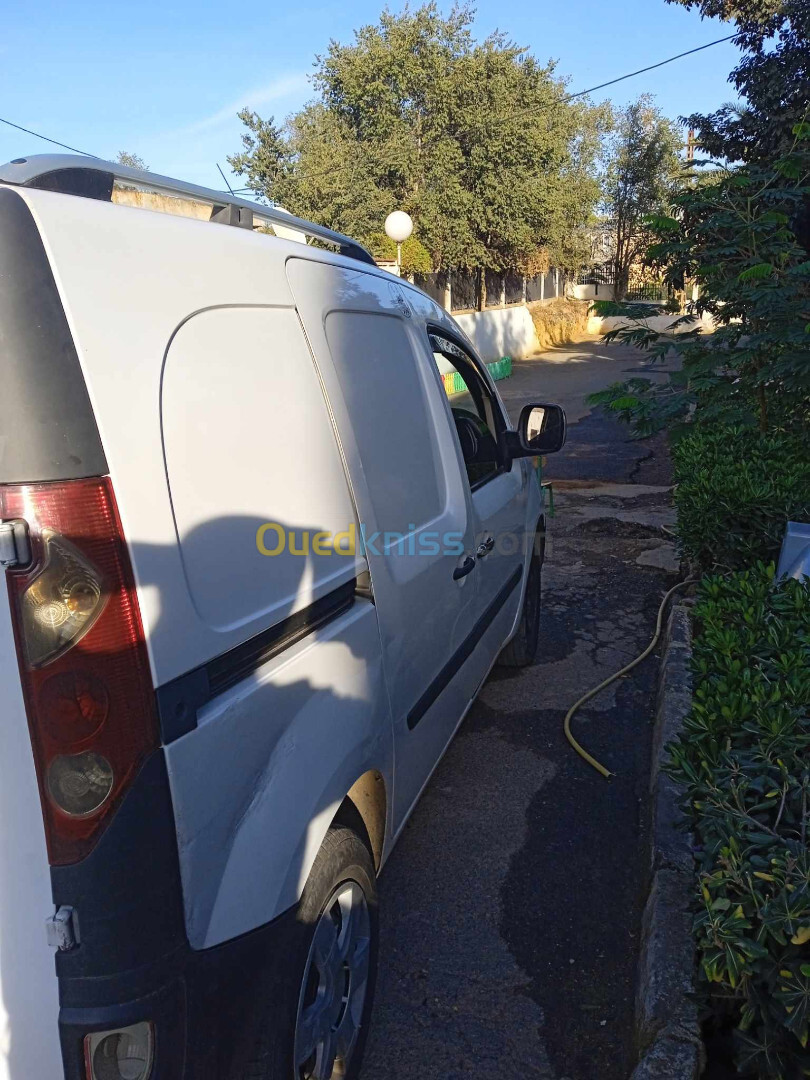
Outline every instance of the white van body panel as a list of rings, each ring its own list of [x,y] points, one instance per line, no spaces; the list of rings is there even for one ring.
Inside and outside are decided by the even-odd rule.
[[[54,911],[40,799],[26,713],[21,689],[6,583],[0,576],[0,682],[3,704],[0,730],[0,1080],[54,1080],[63,1074],[58,1028],[59,1001],[53,951],[46,943],[45,921]]]
[[[328,538],[348,534],[355,517],[327,408],[297,315],[292,308],[229,307],[198,312],[179,328],[167,352],[161,390],[161,408],[167,476],[188,592],[202,623],[223,634],[258,621],[269,626],[353,578],[361,561],[353,554],[340,554],[327,545]],[[317,555],[312,547],[320,532],[319,547],[328,554]],[[259,552],[260,537],[264,551],[279,551],[273,556]]]
[[[174,336],[192,314],[213,308],[252,305],[293,309],[293,302],[284,269],[284,254],[301,252],[299,244],[224,226],[44,191],[20,189],[41,228],[87,382],[131,554],[155,686],[162,685],[262,630],[268,621],[262,615],[234,627],[214,629],[201,618],[184,583],[185,577],[166,476],[160,407],[164,362]],[[325,259],[349,261],[323,252]]]
[[[392,744],[375,611],[369,601],[358,601],[348,614],[288,650],[249,679],[216,698],[202,711],[199,728],[169,745],[166,750],[176,818],[189,940],[193,948],[208,948],[261,925],[297,903],[319,846],[343,798],[357,779],[371,768],[381,773],[389,791],[392,784]]]

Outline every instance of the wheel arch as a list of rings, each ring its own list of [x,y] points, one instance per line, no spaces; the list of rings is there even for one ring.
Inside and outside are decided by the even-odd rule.
[[[354,825],[353,817],[359,817],[365,831],[374,860],[375,870],[379,872],[382,862],[388,818],[388,796],[384,776],[379,770],[371,769],[363,773],[354,783],[346,795],[335,817],[336,821],[343,821],[347,824]]]

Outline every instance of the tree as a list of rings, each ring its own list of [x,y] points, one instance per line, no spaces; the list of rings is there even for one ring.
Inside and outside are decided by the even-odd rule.
[[[432,262],[429,253],[422,243],[415,237],[411,236],[401,244],[401,269],[406,274],[429,274],[432,270]],[[383,232],[375,234],[369,237],[368,242],[369,249],[376,258],[392,262],[397,259],[398,245]]]
[[[142,158],[136,154],[125,151],[119,151],[116,160],[118,164],[137,169],[149,171],[149,167],[144,162]]]
[[[434,269],[465,268],[522,269],[545,250],[557,261],[572,256],[572,237],[588,220],[599,194],[595,164],[608,112],[566,100],[565,88],[551,63],[543,65],[499,32],[478,43],[472,37],[473,9],[458,5],[444,17],[433,2],[395,14],[385,11],[377,23],[359,28],[351,45],[332,41],[325,55],[317,58],[314,82],[319,97],[288,121],[284,129],[251,113],[239,114],[246,126],[242,151],[228,160],[254,190],[295,212],[370,242],[389,211],[401,207],[414,217],[417,238],[427,248]]]
[[[610,142],[603,186],[604,211],[612,234],[612,264],[615,300],[623,300],[628,290],[631,269],[646,252],[652,238],[646,221],[652,215],[667,211],[675,190],[675,181],[680,169],[679,153],[682,141],[677,129],[654,105],[651,95],[643,95],[619,114],[615,132]]]
[[[667,0],[698,11],[705,17],[718,17],[737,22],[737,41],[747,52],[729,78],[745,102],[745,107],[726,106],[708,116],[698,114],[688,117],[688,124],[697,130],[700,146],[712,157],[736,161],[767,161],[791,149],[794,125],[806,119],[810,92],[810,5],[806,0]]]
[[[650,254],[666,263],[670,281],[686,276],[698,279],[701,292],[690,313],[674,322],[664,334],[650,329],[645,319],[651,312],[615,305],[596,305],[602,314],[629,314],[631,324],[606,336],[638,345],[657,360],[674,353],[682,362],[662,382],[639,379],[616,385],[591,399],[612,409],[633,423],[640,436],[682,420],[714,425],[719,421],[755,426],[763,433],[788,429],[806,435],[810,421],[810,262],[791,228],[797,209],[810,193],[810,123],[795,125],[793,149],[767,167],[754,162],[742,167],[720,169],[708,183],[686,187],[676,200],[673,215],[661,215],[651,224],[659,239]],[[709,315],[716,329],[707,335],[693,319]]]

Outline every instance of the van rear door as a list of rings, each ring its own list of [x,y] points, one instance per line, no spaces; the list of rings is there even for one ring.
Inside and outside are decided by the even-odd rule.
[[[0,1080],[52,1080],[63,1075],[58,1030],[59,1001],[53,951],[47,947],[45,921],[53,911],[49,868],[36,773],[19,677],[5,576],[0,577]]]
[[[68,479],[107,471],[89,401],[50,266],[35,221],[21,194],[0,185],[0,520],[5,485]],[[47,946],[45,921],[54,910],[42,810],[13,630],[6,574],[0,565],[0,1080],[55,1080],[63,1075],[58,1023],[59,1001],[53,951]]]

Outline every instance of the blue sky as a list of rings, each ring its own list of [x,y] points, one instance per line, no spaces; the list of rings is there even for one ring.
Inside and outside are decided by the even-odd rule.
[[[154,171],[221,188],[217,161],[231,177],[224,158],[239,148],[241,126],[235,115],[244,104],[280,120],[313,95],[308,79],[315,55],[325,51],[331,38],[349,42],[354,28],[376,20],[383,5],[379,0],[350,0],[339,7],[313,0],[263,5],[207,5],[201,2],[140,0],[135,4],[42,0],[35,4],[6,0],[0,44],[0,116],[106,158],[123,149],[138,153]],[[480,37],[499,27],[541,59],[555,58],[573,93],[732,32],[731,27],[658,0],[482,0],[477,6],[476,32]],[[726,80],[739,54],[729,42],[593,95],[622,105],[644,91],[654,93],[661,108],[672,117],[695,111],[710,111],[734,96]],[[0,160],[49,150],[48,144],[0,124]]]

